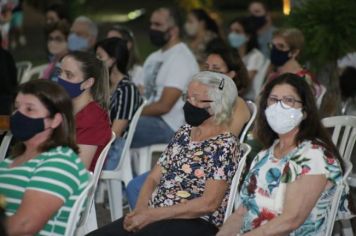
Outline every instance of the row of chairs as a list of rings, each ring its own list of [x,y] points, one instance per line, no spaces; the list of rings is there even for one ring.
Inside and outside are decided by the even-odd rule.
[[[17,73],[17,80],[19,84],[25,83],[34,77],[40,78],[43,74],[44,71],[48,65],[49,64],[44,64],[37,66],[33,67],[32,63],[28,61],[22,61],[16,63]]]

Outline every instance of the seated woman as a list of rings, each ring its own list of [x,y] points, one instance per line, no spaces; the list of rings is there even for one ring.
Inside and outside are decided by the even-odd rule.
[[[326,130],[321,124],[312,92],[305,80],[298,79],[296,74],[286,73],[267,84],[261,95],[256,123],[256,137],[263,144],[265,149],[256,156],[243,183],[240,195],[240,205],[234,214],[230,216],[217,235],[222,236],[229,235],[296,235],[300,236],[307,235],[325,235],[327,220],[337,184],[342,180],[342,161]]]
[[[210,51],[205,63],[205,69],[218,72],[223,73],[229,77],[233,80],[240,95],[240,91],[244,91],[248,86],[248,76],[245,67],[240,58],[238,54],[234,54],[231,50],[227,49],[218,49],[216,50]],[[250,111],[245,101],[238,95],[234,109],[233,116],[230,127],[231,127],[231,131],[234,135],[239,136],[242,130],[245,125],[249,120],[251,116]]]
[[[234,55],[234,53],[223,45],[221,45],[219,41],[214,41],[217,43],[213,46],[216,48],[209,48],[209,53],[206,61],[204,67],[207,70],[222,73],[229,77],[235,84],[237,88],[239,93],[247,87],[248,80],[247,73],[246,69],[241,60],[238,54]],[[233,110],[232,119],[229,125],[231,131],[234,135],[238,137],[245,125],[249,120],[251,116],[250,111],[245,101],[241,97],[237,96],[237,99],[234,106]],[[138,197],[139,192],[144,182],[148,175],[148,172],[138,176],[129,182],[126,193],[127,193],[128,201],[131,207],[134,208]],[[219,43],[221,47],[216,47]]]
[[[126,41],[129,52],[128,66],[127,71],[128,69],[128,74],[132,81],[140,90],[141,94],[143,94],[143,87],[144,81],[141,81],[143,70],[140,59],[140,56],[135,37],[132,31],[128,28],[124,27],[120,25],[114,25],[107,33],[107,38],[120,38]]]
[[[231,118],[231,112],[237,97],[237,90],[232,80],[224,75],[212,72],[200,72],[194,76],[189,86],[184,109],[185,118],[187,123],[179,129],[154,168],[150,173],[143,186],[135,210],[124,217],[89,234],[90,235],[130,235],[134,232],[144,235],[172,235],[215,235],[223,221],[229,194],[229,187],[238,165],[240,153],[236,137],[229,130],[229,122]]]
[[[267,79],[267,83],[282,74],[287,73],[292,73],[296,74],[300,78],[304,78],[310,86],[315,97],[317,99],[321,94],[322,89],[320,84],[316,78],[311,72],[304,68],[302,66],[298,61],[298,58],[301,54],[304,44],[304,35],[299,29],[295,28],[283,28],[274,32],[271,45],[271,52],[270,59],[273,66],[273,72],[268,75]]]
[[[104,169],[111,170],[116,168],[120,159],[125,142],[130,122],[136,111],[142,103],[142,97],[141,97],[138,89],[128,76],[128,70],[129,53],[126,41],[119,38],[107,38],[97,43],[95,47],[97,57],[105,63],[110,72],[110,90],[111,94],[110,105],[110,119],[112,123],[112,130],[116,135],[116,139],[111,146],[107,158]]]
[[[13,135],[19,142],[12,150],[11,156],[0,163],[0,195],[4,195],[7,203],[5,209],[7,217],[6,224],[8,235],[63,235],[65,230],[69,223],[68,218],[69,212],[75,201],[88,183],[89,175],[84,165],[78,157],[78,147],[75,141],[75,129],[72,104],[70,99],[65,90],[53,82],[46,80],[33,80],[20,86],[15,101],[15,110],[10,119],[10,128]]]
[[[109,107],[109,78],[106,66],[93,54],[87,52],[75,51],[66,55],[61,62],[60,75],[57,79],[57,82],[64,87],[72,99],[74,109],[76,129],[76,140],[80,150],[79,154],[87,169],[93,172],[97,160],[102,150],[109,141],[111,137],[111,130],[109,117],[107,111]]]

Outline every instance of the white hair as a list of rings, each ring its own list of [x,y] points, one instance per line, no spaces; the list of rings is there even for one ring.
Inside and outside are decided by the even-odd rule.
[[[75,19],[74,23],[78,22],[82,22],[88,24],[88,27],[91,35],[96,39],[98,35],[98,28],[96,23],[89,18],[85,16],[80,16]]]
[[[213,113],[215,120],[218,124],[226,123],[230,121],[238,95],[238,91],[236,86],[232,79],[225,75],[221,73],[214,72],[208,71],[202,71],[193,76],[192,81],[198,82],[209,86],[208,93],[209,98],[213,101],[211,104],[211,109]]]

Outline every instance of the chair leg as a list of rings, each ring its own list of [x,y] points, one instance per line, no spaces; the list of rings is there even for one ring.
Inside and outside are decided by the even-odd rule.
[[[95,195],[95,203],[104,203],[105,196],[105,192],[107,189],[106,182],[101,180],[99,180],[97,188]]]
[[[121,181],[117,180],[107,180],[108,189],[109,203],[111,215],[111,220],[113,221],[118,219],[122,217],[123,216],[122,197],[122,186]]]
[[[149,147],[143,147],[138,149],[139,151],[139,164],[137,174],[140,175],[150,170],[151,169],[149,165],[150,165],[148,155],[149,151]]]
[[[122,170],[122,174],[121,178],[125,185],[126,186],[127,186],[129,182],[133,179],[132,167],[130,157],[129,159],[130,155],[128,151],[127,155],[129,155],[129,157],[126,157],[123,162]]]

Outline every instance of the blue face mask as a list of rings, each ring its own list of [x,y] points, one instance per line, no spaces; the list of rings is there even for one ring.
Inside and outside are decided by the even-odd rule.
[[[18,111],[10,117],[10,129],[13,136],[17,139],[21,141],[26,141],[30,139],[37,134],[45,130],[44,119],[46,118],[31,118],[21,113],[21,112]]]
[[[72,99],[78,97],[84,90],[81,89],[81,85],[85,80],[79,83],[72,83],[60,78],[61,77],[57,77],[56,80],[56,82],[64,88]]]
[[[89,44],[88,39],[78,35],[74,33],[71,33],[68,38],[68,47],[70,51],[81,51],[85,50],[89,48]]]
[[[234,48],[238,48],[242,45],[247,41],[247,37],[245,35],[234,32],[230,32],[228,36],[228,39],[230,46]]]
[[[278,67],[282,66],[290,59],[289,54],[290,51],[284,51],[277,49],[273,44],[272,46],[270,58],[272,64]]]

